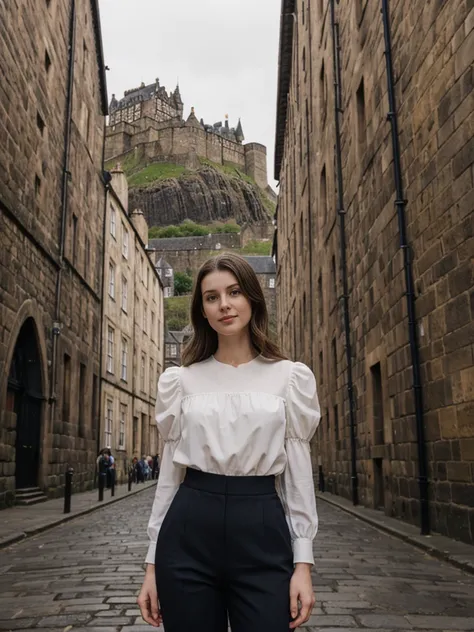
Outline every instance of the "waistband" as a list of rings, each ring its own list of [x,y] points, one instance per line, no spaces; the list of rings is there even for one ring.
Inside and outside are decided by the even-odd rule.
[[[228,476],[209,473],[201,471],[191,468],[187,468],[186,474],[183,483],[186,486],[195,489],[213,493],[231,495],[258,495],[271,494],[276,492],[275,485],[275,476]]]

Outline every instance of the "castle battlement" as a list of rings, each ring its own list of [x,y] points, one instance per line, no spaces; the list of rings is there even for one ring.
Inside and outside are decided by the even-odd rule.
[[[240,118],[236,127],[230,127],[228,117],[211,125],[197,118],[194,107],[185,121],[183,117],[184,106],[178,85],[173,92],[168,92],[156,78],[155,83],[147,85],[143,83],[138,87],[125,91],[124,97],[118,101],[113,94],[109,108],[109,120],[106,132],[105,159],[121,161],[132,152],[138,152],[140,156],[145,156],[149,162],[172,159],[174,155],[182,165],[184,156],[195,156],[224,165],[234,165],[255,180],[262,189],[268,188],[266,147],[259,143],[242,144],[245,139]]]

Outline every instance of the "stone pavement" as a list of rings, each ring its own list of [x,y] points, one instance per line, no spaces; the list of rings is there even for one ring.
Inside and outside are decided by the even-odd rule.
[[[146,528],[154,490],[151,489],[18,543],[0,552],[0,630],[48,632],[150,632],[151,628],[142,622],[135,602],[143,576],[142,565],[147,547]],[[315,543],[316,564],[313,576],[317,599],[313,614],[306,627],[306,632],[381,632],[474,630],[474,576],[435,558],[411,545],[392,537],[329,503],[320,502],[320,532]]]
[[[102,506],[121,500],[126,496],[140,492],[149,487],[156,485],[156,481],[148,481],[142,484],[133,484],[132,491],[128,493],[128,484],[116,486],[113,499],[110,490],[104,490],[104,500],[98,503],[98,489],[71,495],[71,510],[70,514],[64,514],[64,498],[54,499],[28,507],[24,506],[17,506],[6,509],[0,511],[0,549],[15,542],[82,515],[98,509]]]

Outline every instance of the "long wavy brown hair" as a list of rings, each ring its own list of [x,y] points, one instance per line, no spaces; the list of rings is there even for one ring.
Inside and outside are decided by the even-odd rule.
[[[194,332],[182,355],[182,366],[188,366],[206,359],[217,352],[218,344],[218,334],[209,324],[204,315],[201,285],[204,278],[209,274],[216,271],[228,271],[235,276],[242,292],[250,302],[252,315],[249,324],[249,330],[251,343],[257,352],[266,358],[276,360],[287,359],[276,344],[270,340],[268,328],[268,312],[263,292],[255,272],[247,261],[241,256],[231,253],[225,253],[209,259],[201,266],[194,286],[191,307],[191,321]]]

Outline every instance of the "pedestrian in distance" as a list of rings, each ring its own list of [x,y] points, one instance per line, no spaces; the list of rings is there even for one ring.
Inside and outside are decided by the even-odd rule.
[[[233,632],[286,632],[308,621],[315,601],[312,587],[313,543],[318,524],[309,443],[319,423],[320,413],[314,374],[304,364],[287,360],[269,336],[267,308],[261,286],[251,266],[242,257],[229,253],[207,260],[199,270],[191,302],[191,319],[194,333],[183,354],[182,366],[168,368],[159,378],[156,411],[157,426],[164,442],[158,483],[148,528],[150,542],[146,560],[146,572],[138,600],[143,619],[156,628],[163,623],[166,632],[226,632],[229,623]]]

